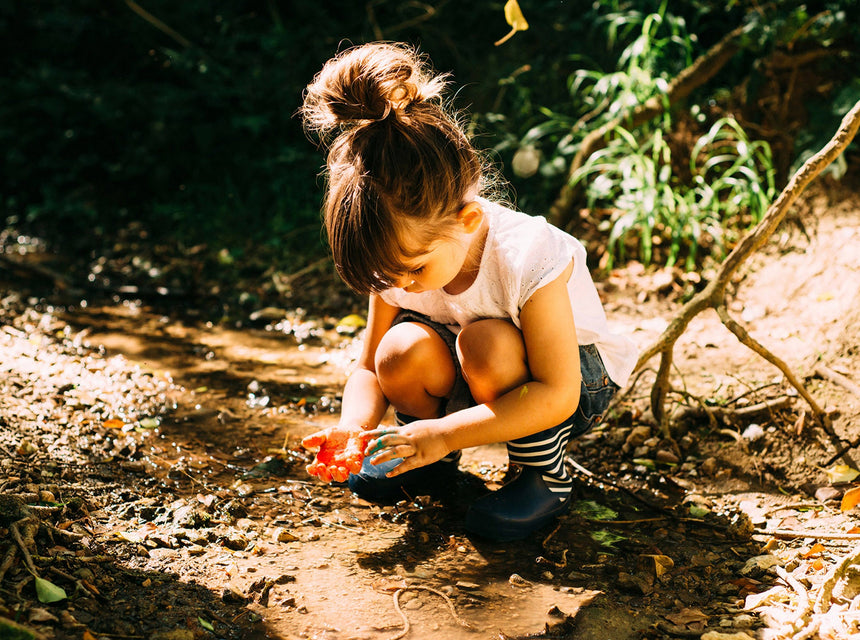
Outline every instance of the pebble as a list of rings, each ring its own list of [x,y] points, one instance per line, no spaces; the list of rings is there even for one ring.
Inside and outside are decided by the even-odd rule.
[[[758,556],[748,559],[740,571],[742,575],[754,577],[761,574],[780,563],[779,559],[775,556],[770,554]]]
[[[765,430],[759,425],[755,423],[751,423],[741,434],[743,438],[752,442],[753,442],[761,438],[765,435]]]
[[[644,426],[639,426],[632,429],[625,442],[625,447],[629,449],[633,449],[642,445],[651,435],[651,431],[650,427]]]
[[[461,581],[456,582],[456,587],[461,589],[468,590],[475,590],[480,588],[479,584],[473,582]]]
[[[680,461],[677,455],[671,451],[663,449],[656,451],[655,459],[659,462],[670,464],[676,464]]]
[[[815,492],[814,497],[821,502],[827,502],[831,500],[836,500],[842,497],[842,492],[834,487],[830,486],[824,486],[819,488]]]
[[[718,464],[717,459],[713,457],[709,457],[702,462],[699,468],[702,473],[708,476],[713,476],[716,472],[718,468]]]

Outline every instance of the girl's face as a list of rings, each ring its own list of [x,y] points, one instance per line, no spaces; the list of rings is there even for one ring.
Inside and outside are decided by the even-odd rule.
[[[444,288],[450,293],[458,293],[465,289],[474,279],[479,265],[486,231],[482,212],[478,206],[469,210],[470,204],[458,214],[455,231],[453,233],[432,243],[424,253],[404,261],[409,269],[400,276],[395,285],[409,293],[415,293]]]

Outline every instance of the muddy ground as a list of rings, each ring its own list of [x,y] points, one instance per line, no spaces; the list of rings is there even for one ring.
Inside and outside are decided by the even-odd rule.
[[[357,499],[343,486],[322,484],[304,474],[311,455],[298,445],[302,436],[337,420],[340,388],[360,347],[361,332],[348,318],[348,296],[329,308],[259,307],[238,322],[206,322],[206,313],[187,301],[71,299],[4,265],[0,335],[0,638],[120,638],[292,638],[386,640],[396,638],[701,638],[705,640],[809,637],[844,638],[857,633],[860,582],[854,556],[860,529],[852,491],[860,457],[860,354],[860,202],[850,189],[825,183],[805,196],[792,218],[731,288],[730,310],[792,367],[827,413],[830,427],[815,418],[778,370],[744,347],[709,313],[696,319],[678,344],[673,385],[673,439],[663,438],[650,416],[648,397],[653,371],[645,371],[605,424],[573,445],[569,457],[577,479],[571,513],[522,543],[492,544],[466,536],[461,520],[469,501],[504,482],[507,464],[503,446],[466,451],[456,483],[440,496],[406,496],[396,505],[381,507]],[[599,281],[611,321],[643,347],[655,339],[697,283],[680,273],[631,264]]]

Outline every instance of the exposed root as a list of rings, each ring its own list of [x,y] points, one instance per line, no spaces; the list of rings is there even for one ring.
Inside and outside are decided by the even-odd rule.
[[[391,640],[399,640],[407,635],[411,628],[408,618],[402,610],[399,601],[400,595],[406,591],[415,590],[427,591],[436,595],[444,599],[453,618],[461,626],[472,631],[476,631],[476,629],[466,621],[459,616],[453,602],[447,595],[440,591],[430,587],[417,585],[403,587],[396,590],[393,594],[393,600],[395,609],[402,619],[404,627],[398,634],[388,639]]]
[[[706,309],[715,309],[722,322],[741,342],[779,368],[810,406],[814,415],[832,435],[828,417],[798,379],[780,359],[750,337],[746,330],[729,316],[725,307],[725,290],[733,275],[748,258],[765,244],[785,217],[790,207],[807,185],[841,154],[854,138],[860,126],[860,101],[848,112],[831,140],[793,175],[786,186],[769,208],[762,220],[745,236],[723,262],[715,278],[701,291],[685,304],[656,341],[642,352],[635,368],[637,372],[653,357],[660,355],[659,369],[651,391],[651,405],[652,411],[665,436],[669,436],[669,418],[665,408],[666,396],[670,389],[669,377],[672,367],[674,346],[693,318]]]
[[[748,597],[747,609],[760,609],[779,626],[771,637],[775,640],[805,640],[815,637],[828,639],[856,637],[860,616],[860,548],[845,557],[831,569],[813,596],[794,576],[783,569],[777,568],[777,572],[788,588],[778,586],[764,593]]]

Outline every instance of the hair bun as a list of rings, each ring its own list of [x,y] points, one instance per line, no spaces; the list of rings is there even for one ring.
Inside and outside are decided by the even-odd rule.
[[[328,61],[306,90],[301,111],[306,128],[324,134],[347,127],[385,119],[391,115],[402,117],[414,103],[440,97],[445,85],[445,76],[434,74],[420,55],[407,45],[386,43],[371,43],[346,50]]]

